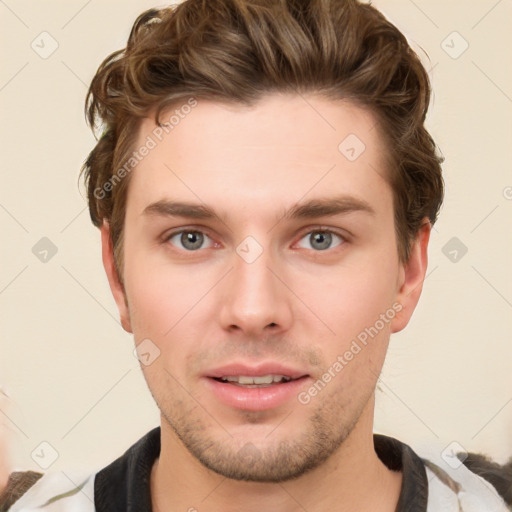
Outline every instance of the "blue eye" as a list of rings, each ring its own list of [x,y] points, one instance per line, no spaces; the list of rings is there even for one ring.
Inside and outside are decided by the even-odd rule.
[[[300,244],[299,246],[307,249],[312,248],[318,251],[322,251],[338,246],[342,244],[344,240],[341,236],[331,231],[323,230],[317,230],[309,233],[304,237],[300,240],[307,240],[311,244],[311,248]],[[337,238],[339,241],[334,245],[332,245],[333,241],[333,237]]]
[[[184,250],[188,252],[192,252],[212,247],[213,243],[209,236],[202,232],[197,230],[182,230],[170,234],[165,240],[179,249]],[[312,249],[316,251],[324,251],[339,246],[345,241],[342,236],[332,231],[326,230],[317,230],[308,232],[300,241],[298,246],[307,249]]]
[[[172,234],[166,239],[179,248],[184,249],[188,251],[195,251],[202,248],[206,248],[207,247],[202,247],[205,240],[210,240],[210,245],[206,246],[211,247],[211,241],[209,237],[203,233],[199,231],[189,230],[184,230]],[[181,247],[178,246],[178,240],[181,245]]]

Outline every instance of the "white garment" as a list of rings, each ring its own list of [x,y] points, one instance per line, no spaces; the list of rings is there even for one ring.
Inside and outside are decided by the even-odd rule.
[[[44,475],[10,508],[8,512],[30,512],[34,511],[55,512],[92,512],[95,510],[94,501],[94,482],[95,474],[55,472],[51,472]],[[63,497],[56,499],[59,496]]]
[[[426,469],[429,486],[429,491],[427,512],[509,512],[510,510],[491,484],[472,472],[463,465],[455,470],[445,464],[441,469],[445,471],[450,479],[461,487],[457,493],[432,471],[427,465]],[[8,512],[94,512],[94,475],[69,475],[72,481],[79,485],[74,485],[65,473],[48,473],[43,476],[23,497],[10,508]],[[73,493],[48,504],[55,497],[67,493]]]

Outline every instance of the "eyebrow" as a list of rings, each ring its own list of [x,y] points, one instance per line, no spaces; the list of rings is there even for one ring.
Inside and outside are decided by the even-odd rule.
[[[315,199],[302,203],[298,203],[284,213],[283,219],[297,219],[314,218],[326,216],[331,216],[356,212],[364,212],[375,216],[375,210],[364,200],[349,196],[320,199]]]
[[[363,212],[371,215],[375,215],[375,210],[364,200],[350,196],[338,196],[340,197],[314,199],[306,202],[296,204],[284,212],[281,218],[286,220],[299,219],[307,219],[344,214],[355,212]],[[160,200],[147,206],[143,211],[143,215],[152,215],[174,217],[181,217],[195,219],[206,219],[223,218],[216,213],[214,209],[203,204],[198,204],[165,200]]]

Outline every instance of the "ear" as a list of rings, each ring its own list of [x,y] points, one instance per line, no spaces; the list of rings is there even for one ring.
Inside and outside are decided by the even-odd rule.
[[[396,302],[401,305],[401,309],[397,313],[391,324],[391,333],[398,332],[405,328],[413,314],[420,297],[426,273],[428,258],[427,252],[430,235],[432,227],[428,218],[424,218],[420,229],[417,234],[416,238],[411,246],[410,256],[407,262],[401,263],[401,268],[398,286],[398,293],[396,297]]]
[[[126,299],[124,287],[120,280],[114,261],[114,255],[109,223],[105,219],[101,228],[102,255],[103,265],[107,275],[111,291],[118,308],[122,326],[127,332],[132,333],[128,304]]]

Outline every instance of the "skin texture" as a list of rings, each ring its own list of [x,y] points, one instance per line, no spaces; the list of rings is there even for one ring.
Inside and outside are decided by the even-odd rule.
[[[386,152],[372,114],[347,102],[328,100],[316,95],[301,96],[273,94],[264,97],[255,107],[231,106],[203,100],[132,170],[125,216],[123,286],[115,272],[107,222],[102,227],[103,261],[125,330],[133,333],[136,345],[149,339],[160,355],[150,365],[141,365],[151,392],[161,411],[162,449],[150,479],[154,510],[278,510],[395,510],[401,484],[401,474],[389,471],[375,455],[372,436],[375,386],[383,364],[391,333],[405,328],[419,299],[426,270],[430,223],[424,222],[405,265],[399,261],[394,224],[392,191],[386,179],[383,156]],[[274,407],[255,410],[229,406],[213,392],[207,375],[214,369],[233,362],[251,365],[278,361],[305,376],[296,391],[306,392],[349,348],[358,335],[394,306],[400,310],[306,405],[295,395]],[[288,219],[283,214],[297,203],[342,196],[351,203],[363,202],[373,211],[353,210],[332,216]],[[211,219],[172,217],[144,211],[149,205],[164,199],[210,206],[219,216]],[[350,162],[337,147],[349,134],[355,134],[367,147],[357,159]],[[262,253],[251,264],[236,251],[248,235],[258,242]],[[154,133],[155,123],[149,116],[140,126],[137,148]],[[179,229],[200,232],[195,251],[183,243]],[[322,239],[327,229],[335,233]]]

